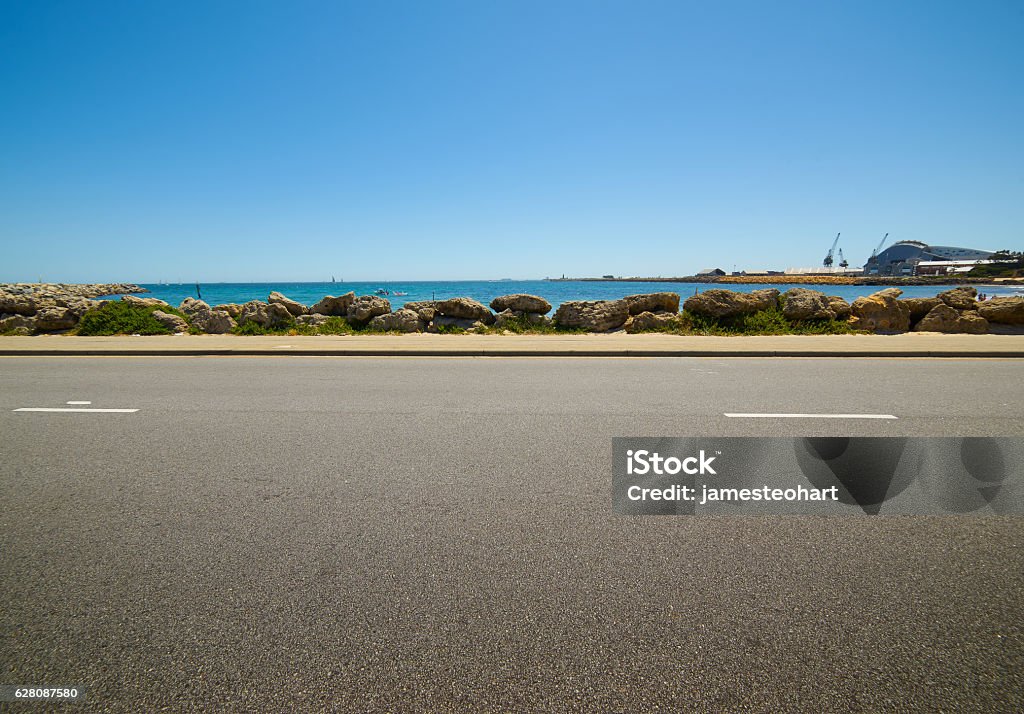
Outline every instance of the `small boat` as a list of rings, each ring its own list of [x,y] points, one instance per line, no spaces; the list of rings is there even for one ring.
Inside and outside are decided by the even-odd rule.
[[[407,296],[408,294],[407,292],[399,291],[396,291],[389,293],[393,296]]]
[[[375,289],[374,294],[379,295],[390,295],[391,293],[387,290],[383,288],[380,288],[376,290]]]

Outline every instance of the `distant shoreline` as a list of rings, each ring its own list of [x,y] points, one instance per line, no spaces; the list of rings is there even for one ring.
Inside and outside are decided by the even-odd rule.
[[[712,276],[652,277],[614,277],[544,278],[548,282],[640,282],[663,283],[726,284],[788,284],[878,286],[937,285],[1024,285],[1024,278],[960,277],[939,276],[935,277],[868,277],[817,275],[747,275],[745,276]]]

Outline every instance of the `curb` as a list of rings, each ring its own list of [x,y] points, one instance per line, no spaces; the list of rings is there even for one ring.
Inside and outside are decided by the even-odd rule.
[[[609,357],[622,358],[693,357],[752,358],[769,357],[814,358],[887,358],[1024,358],[1024,350],[995,351],[947,350],[867,350],[860,351],[828,350],[662,350],[624,349],[620,350],[554,349],[549,350],[481,349],[446,350],[442,349],[314,349],[304,348],[286,349],[230,348],[187,349],[113,349],[74,348],[61,350],[45,349],[0,349],[0,356],[45,356],[50,357],[73,356],[263,356],[282,357],[292,356],[383,357]]]

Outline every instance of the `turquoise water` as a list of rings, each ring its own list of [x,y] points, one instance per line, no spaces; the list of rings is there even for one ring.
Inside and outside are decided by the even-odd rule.
[[[882,289],[876,286],[798,286],[756,284],[742,285],[725,285],[653,282],[518,281],[459,281],[303,283],[211,283],[199,285],[202,299],[212,305],[227,303],[242,303],[252,300],[266,300],[270,291],[277,291],[304,304],[311,305],[326,295],[341,295],[353,290],[357,295],[372,294],[378,289],[406,292],[406,296],[387,296],[395,310],[408,301],[469,297],[488,305],[497,296],[518,293],[534,294],[545,298],[556,308],[564,301],[615,299],[634,294],[666,291],[679,293],[684,300],[695,292],[717,287],[743,292],[772,287],[784,290],[790,287],[809,287],[822,290],[831,295],[838,295],[849,301]],[[143,284],[154,296],[176,306],[186,297],[197,297],[196,284],[177,284],[169,285]],[[951,286],[909,286],[902,288],[906,297],[928,297],[945,290]],[[979,291],[991,295],[1006,295],[1021,294],[1021,288],[994,287],[979,287]]]

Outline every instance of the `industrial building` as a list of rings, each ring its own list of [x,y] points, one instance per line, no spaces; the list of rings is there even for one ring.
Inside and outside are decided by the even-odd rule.
[[[928,272],[935,274],[934,263],[941,262],[948,262],[960,268],[979,262],[989,262],[994,252],[985,250],[948,246],[934,246],[918,241],[907,240],[897,242],[881,252],[873,253],[863,268],[863,274],[885,276],[909,276],[917,274],[918,265],[927,264]]]

